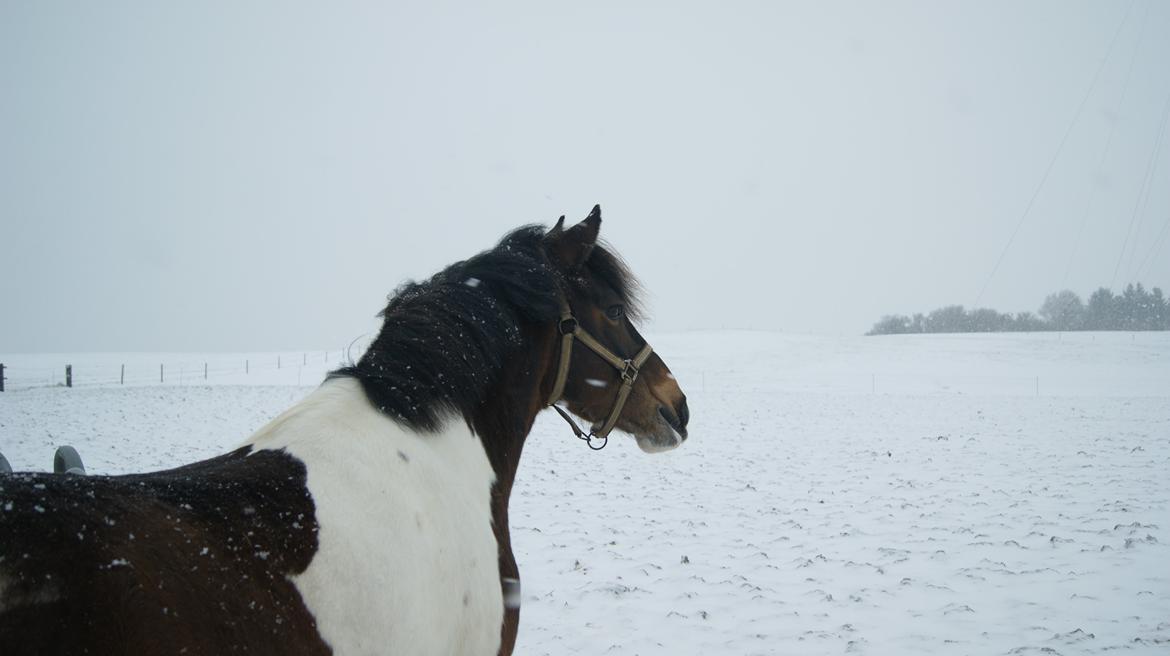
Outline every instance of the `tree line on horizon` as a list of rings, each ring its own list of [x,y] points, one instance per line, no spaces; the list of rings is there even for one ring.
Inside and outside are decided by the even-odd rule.
[[[1075,292],[1064,290],[1049,295],[1037,312],[1001,313],[989,308],[966,309],[960,305],[942,307],[927,314],[901,315],[886,315],[866,335],[930,333],[1067,331],[1137,331],[1170,330],[1170,303],[1158,286],[1146,291],[1141,283],[1127,285],[1121,294],[1115,295],[1110,289],[1101,287],[1090,295],[1088,302],[1084,302]]]

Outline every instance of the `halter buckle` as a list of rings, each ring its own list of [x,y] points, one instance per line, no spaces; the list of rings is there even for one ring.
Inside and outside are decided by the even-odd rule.
[[[624,383],[633,383],[639,374],[639,370],[629,358],[624,361],[624,367],[621,372],[621,377]]]
[[[558,324],[558,331],[562,336],[567,335],[574,334],[578,328],[578,323],[575,317],[565,317]]]

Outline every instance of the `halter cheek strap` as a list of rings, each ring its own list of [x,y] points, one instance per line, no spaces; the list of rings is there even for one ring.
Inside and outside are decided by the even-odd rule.
[[[654,351],[647,342],[633,359],[623,359],[608,349],[581,327],[568,306],[563,304],[558,330],[561,335],[560,356],[556,378],[547,405],[553,407],[569,424],[577,437],[585,441],[591,449],[600,450],[606,446],[609,434],[615,426],[634,385],[641,367]],[[562,398],[570,364],[573,342],[579,341],[620,372],[621,384],[612,409],[607,419],[599,430],[586,433],[577,425],[565,410],[555,404]],[[600,446],[594,446],[594,439],[600,440]]]

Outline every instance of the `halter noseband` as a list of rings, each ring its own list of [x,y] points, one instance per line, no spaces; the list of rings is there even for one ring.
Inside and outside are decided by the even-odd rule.
[[[633,359],[624,359],[616,355],[583,329],[566,304],[562,304],[561,317],[558,323],[558,331],[561,335],[561,346],[558,370],[553,389],[547,403],[567,421],[578,438],[584,440],[591,449],[600,450],[606,446],[609,434],[616,424],[637,378],[641,367],[654,351],[647,342]],[[585,433],[561,407],[555,405],[562,397],[570,365],[572,347],[575,340],[579,340],[587,347],[620,372],[621,384],[613,407],[607,419],[599,430]],[[600,446],[594,446],[594,439],[600,440]]]

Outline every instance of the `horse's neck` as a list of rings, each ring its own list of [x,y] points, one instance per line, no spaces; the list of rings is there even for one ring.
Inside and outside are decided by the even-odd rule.
[[[535,328],[530,327],[525,331],[527,347],[516,357],[509,360],[488,392],[486,401],[470,419],[473,427],[483,440],[485,450],[497,476],[497,498],[502,504],[501,510],[506,513],[506,506],[521,457],[524,444],[538,413],[545,408],[544,402],[551,390],[553,375],[549,365],[554,355],[554,339],[541,335]]]
[[[498,547],[498,564],[501,581],[506,587],[509,581],[520,581],[519,569],[512,549],[508,516],[510,496],[526,439],[552,388],[552,372],[548,369],[553,356],[552,337],[541,339],[529,332],[527,342],[530,346],[521,357],[510,360],[489,392],[487,399],[472,419],[471,423],[481,438],[488,458],[496,475],[491,501],[492,526]],[[501,653],[511,653],[517,636],[519,608],[508,602],[501,634]]]

